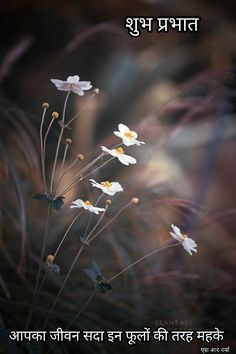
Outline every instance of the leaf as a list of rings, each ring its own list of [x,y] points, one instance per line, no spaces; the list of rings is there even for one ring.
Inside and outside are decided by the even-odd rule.
[[[99,276],[101,276],[102,275],[99,267],[95,261],[93,261],[93,269],[95,273]]]
[[[58,265],[54,264],[51,266],[52,271],[57,274],[59,274],[60,270],[60,267]]]
[[[35,199],[41,200],[49,204],[51,203],[51,199],[45,194],[36,194],[32,197]]]
[[[46,203],[51,205],[55,210],[60,210],[64,204],[64,200],[63,202],[64,197],[60,196],[55,199],[54,200],[49,197],[45,194],[36,194],[32,197],[35,199],[41,200]]]
[[[51,201],[51,204],[54,209],[59,210],[61,209],[64,204],[64,200],[63,202],[64,197],[60,197],[56,198],[57,199]]]
[[[87,275],[92,281],[92,282],[96,284],[97,283],[97,279],[96,275],[93,270],[87,269],[85,269],[85,272]]]
[[[96,262],[94,260],[93,263],[92,269],[85,269],[85,272],[92,281],[94,283],[95,289],[103,293],[105,293],[108,291],[112,290],[112,286],[103,278],[100,270]]]

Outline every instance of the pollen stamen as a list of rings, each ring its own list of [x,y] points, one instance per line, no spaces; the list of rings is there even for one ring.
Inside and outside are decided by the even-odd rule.
[[[130,131],[128,131],[124,133],[124,135],[125,137],[130,139],[134,138],[135,135],[134,132]]]
[[[122,154],[124,154],[125,151],[124,150],[122,147],[119,147],[115,149],[117,153]]]
[[[112,183],[108,181],[103,181],[105,182],[101,182],[102,186],[108,188],[112,186]]]

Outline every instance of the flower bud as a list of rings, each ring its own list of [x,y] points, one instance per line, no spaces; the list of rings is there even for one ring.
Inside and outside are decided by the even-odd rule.
[[[48,109],[49,108],[49,104],[46,102],[45,101],[42,105],[43,110],[44,109]]]
[[[57,112],[53,112],[52,115],[53,120],[54,119],[58,119],[59,117],[59,113]]]
[[[72,143],[72,139],[68,138],[65,140],[65,142],[66,144],[71,145]]]
[[[48,255],[47,258],[47,262],[51,264],[52,264],[54,260],[54,256],[52,255]]]
[[[83,161],[84,159],[84,155],[82,154],[78,154],[77,156],[77,160]]]
[[[135,197],[134,198],[133,197],[131,201],[133,202],[131,203],[138,204],[139,200],[140,199]]]

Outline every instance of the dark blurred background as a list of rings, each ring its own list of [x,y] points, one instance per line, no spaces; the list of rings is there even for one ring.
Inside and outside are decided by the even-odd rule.
[[[235,291],[236,256],[235,223],[236,203],[235,116],[235,1],[160,0],[82,1],[83,0],[49,1],[8,1],[1,4],[0,59],[0,190],[1,196],[0,209],[0,294],[1,326],[5,331],[24,328],[37,272],[47,207],[32,199],[33,193],[42,192],[38,130],[40,125],[42,102],[47,101],[50,105],[48,120],[51,112],[57,111],[61,114],[65,95],[54,88],[49,78],[65,80],[70,75],[77,75],[100,89],[100,94],[90,103],[86,97],[70,96],[68,117],[86,107],[68,135],[73,141],[70,158],[79,152],[84,154],[86,162],[100,152],[100,145],[112,146],[118,142],[112,133],[120,122],[132,127],[147,144],[141,148],[130,148],[130,154],[137,157],[138,165],[126,168],[117,163],[95,174],[92,178],[117,180],[124,186],[125,192],[114,199],[107,221],[133,196],[140,197],[140,203],[120,216],[113,226],[106,230],[83,255],[74,271],[50,321],[48,329],[65,328],[92,292],[93,286],[82,271],[95,259],[108,279],[144,254],[168,243],[170,224],[176,224],[198,242],[198,253],[190,257],[182,247],[171,249],[148,259],[114,281],[113,291],[105,296],[97,295],[73,325],[74,330],[137,330],[145,326],[192,330],[220,328],[226,332],[224,342],[206,345],[196,341],[186,345],[182,343],[145,343],[130,347],[124,343],[73,344],[60,343],[51,350],[55,353],[118,353],[125,352],[173,354],[184,353],[200,353],[200,347],[230,347],[230,353],[236,352],[235,337],[235,316],[236,312]],[[86,216],[72,231],[57,259],[62,273],[59,277],[50,276],[43,289],[31,325],[32,329],[39,330],[77,250],[87,221]],[[138,38],[131,38],[124,27],[124,18],[128,16],[201,16],[200,29],[197,33],[179,33],[173,30],[167,33],[144,33]],[[69,207],[71,200],[86,196],[96,198],[96,192],[83,182],[80,187],[67,194],[64,208],[58,212],[54,211],[50,224],[50,236],[47,246],[48,253],[53,252],[73,216]],[[47,168],[51,170],[59,129],[55,125],[48,141]],[[14,353],[7,342],[6,332],[1,333],[0,353]],[[45,353],[48,346],[47,342],[38,349],[31,345],[24,349],[26,353]]]

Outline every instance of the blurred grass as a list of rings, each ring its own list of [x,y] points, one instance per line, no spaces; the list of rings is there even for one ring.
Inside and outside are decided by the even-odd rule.
[[[2,17],[10,19],[2,24],[8,40],[2,38],[2,63],[11,49],[28,34],[32,44],[21,57],[17,57],[2,77],[1,98],[1,136],[0,175],[1,211],[0,308],[4,326],[10,330],[23,328],[32,296],[39,258],[46,212],[46,207],[32,199],[32,195],[42,189],[39,161],[38,129],[40,122],[40,104],[47,99],[50,104],[50,112],[62,109],[64,95],[52,89],[49,77],[65,78],[70,74],[78,73],[83,80],[90,80],[102,90],[94,103],[90,105],[69,134],[74,142],[70,157],[82,152],[87,160],[98,153],[100,145],[111,145],[117,142],[111,133],[119,122],[126,123],[138,132],[146,144],[142,149],[132,147],[129,154],[137,156],[138,166],[125,168],[115,163],[93,178],[118,180],[125,188],[125,193],[116,197],[105,223],[117,209],[134,195],[140,197],[140,204],[125,213],[85,251],[73,273],[49,324],[50,330],[60,326],[64,329],[94,289],[83,271],[95,258],[107,279],[144,254],[168,242],[170,224],[174,223],[189,232],[199,245],[197,254],[190,258],[181,247],[161,253],[140,264],[114,281],[113,292],[104,297],[98,295],[72,326],[79,330],[93,329],[112,330],[139,329],[146,325],[154,327],[159,320],[191,320],[193,329],[210,329],[216,326],[225,331],[225,344],[234,348],[235,278],[235,109],[233,98],[235,94],[234,60],[236,51],[233,42],[236,27],[231,14],[234,2],[206,4],[202,1],[192,2],[179,1],[171,12],[182,15],[192,6],[190,11],[202,16],[201,29],[198,34],[177,34],[173,32],[163,35],[155,33],[131,40],[122,28],[122,16],[139,11],[144,14],[165,15],[171,2],[135,1],[136,9],[125,0],[116,5],[116,13],[109,2],[101,1],[99,6],[80,2],[61,2],[61,8],[52,0],[32,5],[12,2],[10,7],[4,7]],[[80,243],[79,239],[86,226],[86,216],[72,230],[57,261],[62,270],[61,276],[49,276],[38,302],[31,328],[40,329]],[[47,248],[48,254],[53,251],[72,217],[71,211],[68,207],[71,199],[89,194],[93,200],[97,193],[86,182],[67,196],[65,207],[59,212],[53,212],[50,224],[50,236]],[[79,343],[79,351],[89,353],[109,353],[132,352],[132,348],[123,343],[115,346],[105,342],[92,347]],[[199,342],[187,346],[158,343],[158,350],[164,353],[199,353]],[[78,353],[78,345],[63,343],[52,348],[55,353]],[[49,141],[47,160],[50,167],[58,131],[55,127]],[[72,98],[70,102],[69,115],[86,105],[86,97],[80,100]],[[156,353],[156,344],[135,346],[136,353]],[[228,117],[224,129],[216,124],[223,116]],[[216,143],[215,154],[209,155]],[[16,30],[10,30],[13,21]],[[19,7],[22,15],[17,19]],[[200,189],[202,197],[196,198]],[[208,166],[213,166],[209,174]],[[216,141],[214,133],[220,138]]]

